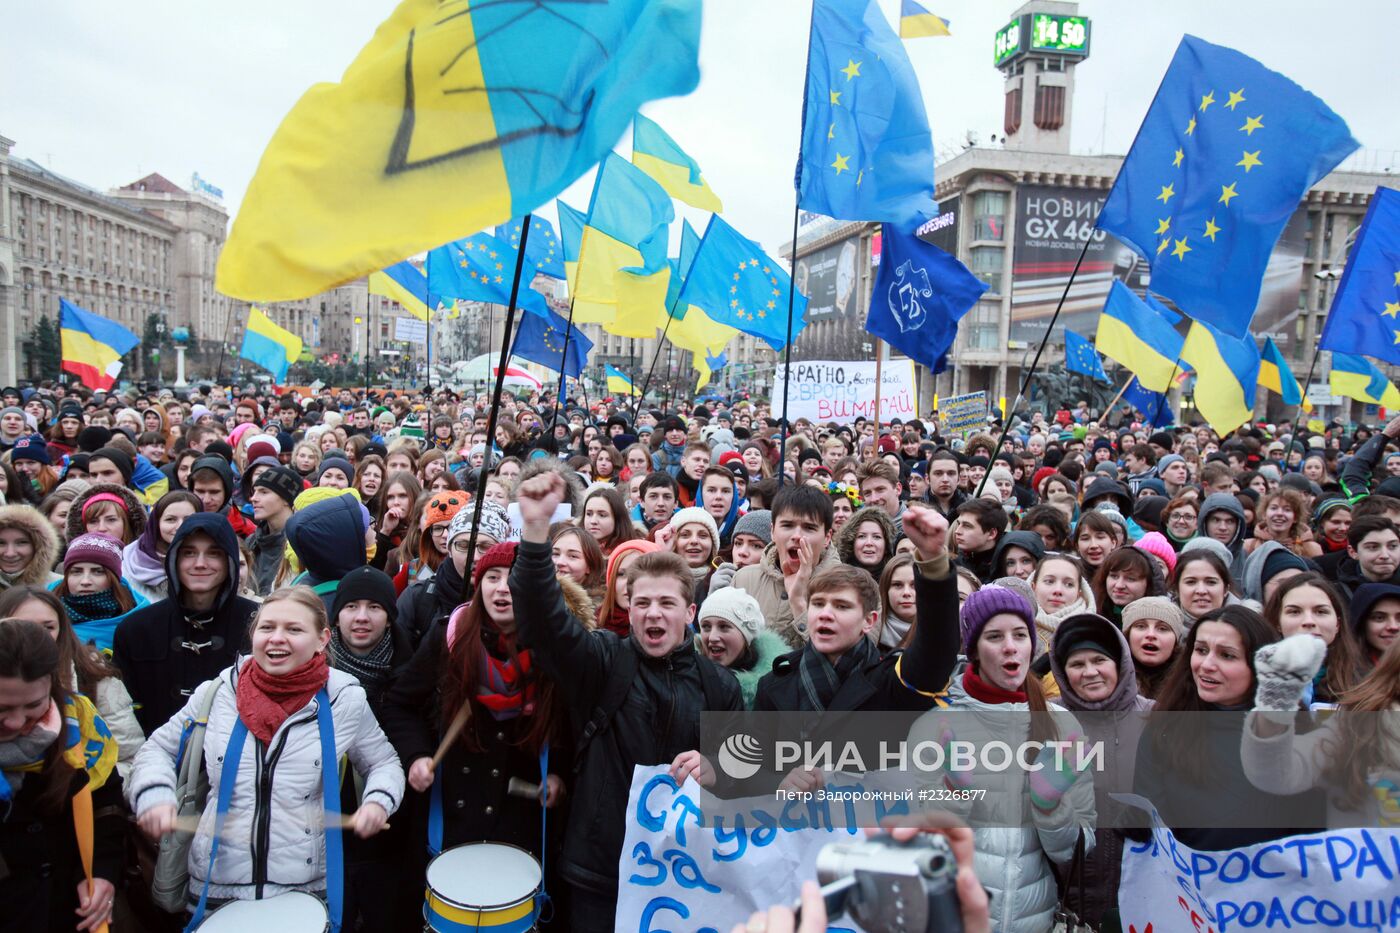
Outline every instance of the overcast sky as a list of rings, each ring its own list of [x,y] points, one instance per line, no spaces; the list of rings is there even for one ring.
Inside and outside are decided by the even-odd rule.
[[[125,0],[118,4],[79,3],[11,3],[0,38],[0,134],[17,141],[15,152],[99,189],[118,186],[155,171],[186,187],[193,171],[222,188],[232,214],[272,133],[293,102],[314,81],[334,81],[394,5],[390,0],[200,0]],[[1356,0],[1327,4],[1297,0],[1084,0],[1079,10],[1093,19],[1091,57],[1078,68],[1072,140],[1074,151],[1125,153],[1181,35],[1187,33],[1240,49],[1316,93],[1344,117],[1376,166],[1400,165],[1400,122],[1394,118],[1394,36],[1400,17],[1390,0]],[[790,234],[809,0],[706,0],[699,88],[687,98],[657,101],[643,109],[697,159],[711,185],[726,203],[725,218],[773,252]],[[971,131],[980,142],[1001,131],[1003,80],[992,64],[992,37],[1020,4],[998,0],[925,0],[926,7],[952,21],[953,37],[914,40],[906,44],[921,81],[939,158],[955,154]],[[565,195],[577,207],[587,207],[588,176]],[[879,0],[892,20],[898,0]],[[631,134],[617,146],[628,153]]]

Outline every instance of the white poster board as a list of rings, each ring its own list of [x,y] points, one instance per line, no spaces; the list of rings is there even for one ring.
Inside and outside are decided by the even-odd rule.
[[[395,317],[394,322],[394,340],[422,344],[426,344],[428,337],[428,327],[427,322],[411,318]]]
[[[788,419],[806,418],[810,421],[848,423],[859,417],[875,419],[875,381],[876,361],[805,361],[792,363],[788,403]],[[911,359],[884,360],[881,367],[880,422],[888,422],[895,417],[905,421],[918,417],[917,397],[914,364]],[[783,367],[776,371],[772,397],[775,411],[780,410],[785,386]]]

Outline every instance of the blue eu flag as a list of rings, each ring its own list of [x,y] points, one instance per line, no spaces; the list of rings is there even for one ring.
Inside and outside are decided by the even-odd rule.
[[[1327,317],[1320,343],[1320,349],[1368,355],[1400,366],[1400,192],[1381,187],[1374,194]]]
[[[935,373],[947,369],[947,355],[955,339],[959,322],[988,288],[987,284],[974,276],[952,255],[888,224],[882,226],[882,251],[880,268],[872,292],[866,330]]]
[[[1131,245],[1149,260],[1152,290],[1172,300],[1188,314],[1235,338],[1245,337],[1258,300],[1261,281],[1275,243],[1307,190],[1359,146],[1344,121],[1320,100],[1285,77],[1238,52],[1188,35],[1182,39],[1096,223]]]
[[[452,242],[429,252],[426,263],[429,290],[431,294],[443,297],[508,305],[518,251],[492,233],[482,232],[462,240]],[[527,259],[522,268],[518,305],[523,309],[542,316],[548,313],[543,296],[528,286],[537,271],[528,259],[529,248],[527,244]]]
[[[879,8],[878,0],[814,0],[803,130],[802,159],[798,173],[799,201],[803,209],[845,220],[884,221],[910,228],[939,212],[933,198],[935,161],[930,130],[919,85],[904,47]]]
[[[1111,382],[1104,369],[1099,355],[1090,341],[1072,330],[1066,329],[1065,333],[1066,345],[1066,369],[1071,372],[1081,373],[1101,382],[1107,383]]]
[[[1159,427],[1170,425],[1174,419],[1164,394],[1151,391],[1141,386],[1134,375],[1122,394],[1121,400],[1141,412],[1153,427]]]
[[[566,277],[563,262],[563,249],[553,227],[545,218],[535,214],[531,216],[530,231],[526,248],[526,262],[535,265],[537,273],[562,280]],[[518,218],[495,227],[495,234],[497,238],[508,243],[514,250],[518,250],[522,228],[522,220]]]
[[[790,279],[784,268],[765,254],[759,244],[744,237],[717,215],[712,214],[676,303],[680,309],[692,305],[701,308],[710,319],[761,339],[777,350],[783,350],[788,337],[787,322]],[[794,295],[792,337],[796,338],[805,324],[806,298],[799,293]]]
[[[545,315],[530,314],[521,317],[512,350],[514,355],[560,372],[563,377],[578,378],[593,347],[593,343],[575,326],[570,332],[568,320],[547,309]],[[567,333],[567,364],[563,357]]]

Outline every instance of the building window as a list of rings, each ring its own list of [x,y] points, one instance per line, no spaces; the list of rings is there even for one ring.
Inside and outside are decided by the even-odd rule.
[[[973,238],[977,240],[988,240],[1001,241],[1004,237],[1005,223],[1008,201],[1007,193],[1000,191],[983,191],[976,194],[973,199],[974,229]]]
[[[990,292],[996,294],[1001,293],[1003,264],[1005,250],[999,247],[981,247],[970,250],[970,269],[977,277],[988,284]]]
[[[968,331],[967,350],[994,350],[1000,347],[999,328],[996,324],[974,324]]]

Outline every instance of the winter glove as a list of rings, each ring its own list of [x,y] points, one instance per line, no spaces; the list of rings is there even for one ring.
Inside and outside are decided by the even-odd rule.
[[[975,771],[971,770],[956,770],[952,769],[953,747],[956,737],[947,721],[938,723],[937,730],[939,737],[938,741],[943,751],[942,768],[944,786],[951,790],[966,790],[974,786]]]
[[[728,562],[723,562],[711,573],[708,592],[712,593],[732,585],[734,577],[738,569],[735,564]]]
[[[1064,740],[1070,745],[1043,746],[1036,759],[1039,769],[1031,771],[1028,776],[1028,787],[1033,806],[1042,813],[1052,812],[1063,797],[1088,767],[1092,758],[1088,756],[1080,756],[1078,745],[1083,736],[1075,731]]]
[[[1255,668],[1257,683],[1254,706],[1255,710],[1268,714],[1267,718],[1285,726],[1298,710],[1305,693],[1322,665],[1326,655],[1326,643],[1315,635],[1299,633],[1262,647],[1255,653]]]

